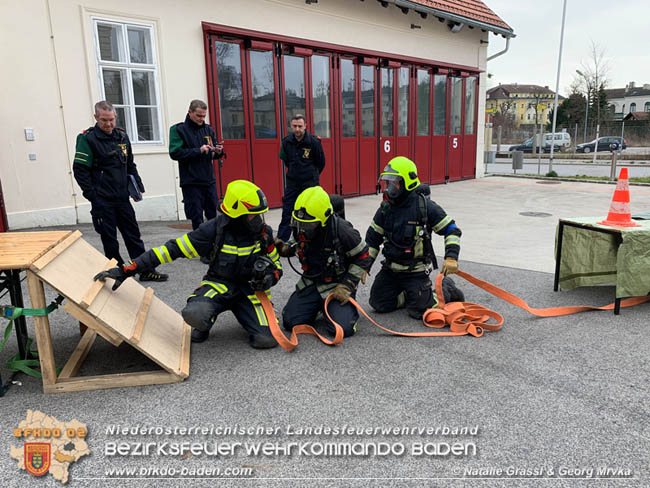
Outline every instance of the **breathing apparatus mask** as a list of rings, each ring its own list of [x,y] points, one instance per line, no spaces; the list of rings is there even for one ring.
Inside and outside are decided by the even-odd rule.
[[[264,214],[247,214],[239,217],[242,228],[248,232],[252,233],[256,235],[259,234],[263,231],[265,224]]]
[[[401,197],[405,194],[404,181],[402,177],[395,175],[386,174],[382,175],[379,181],[381,190],[387,199],[393,202],[399,201]]]

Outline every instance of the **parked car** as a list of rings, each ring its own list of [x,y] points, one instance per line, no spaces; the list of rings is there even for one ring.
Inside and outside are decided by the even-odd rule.
[[[558,133],[553,134],[555,135],[549,133],[544,135],[546,143],[549,144],[552,138],[554,139],[556,145],[560,145],[563,150],[568,150],[571,146],[571,135],[567,132],[562,132]]]
[[[597,152],[607,152],[611,151],[610,144],[617,144],[619,152],[627,148],[627,143],[626,139],[619,137],[613,137],[610,136],[606,137],[602,137],[598,138],[597,143]],[[587,153],[594,152],[596,145],[596,139],[589,142],[577,145],[576,148],[576,152],[581,153]]]
[[[533,145],[530,139],[521,144],[510,146],[509,151],[522,151],[525,153],[533,153]],[[542,152],[546,153],[550,153],[550,141],[547,141]],[[554,152],[561,152],[562,146],[555,143]]]

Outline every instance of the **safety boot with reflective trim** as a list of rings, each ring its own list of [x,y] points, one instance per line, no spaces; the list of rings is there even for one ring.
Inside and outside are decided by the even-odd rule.
[[[149,272],[144,272],[140,274],[139,281],[144,282],[146,281],[163,282],[168,280],[168,274],[159,273],[155,271],[147,271]]]

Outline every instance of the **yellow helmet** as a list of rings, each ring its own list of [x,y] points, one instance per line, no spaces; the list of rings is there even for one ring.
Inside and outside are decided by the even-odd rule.
[[[222,203],[220,207],[223,213],[232,218],[236,218],[248,214],[260,214],[266,212],[268,208],[266,197],[258,186],[246,180],[235,180],[228,184]]]
[[[332,214],[333,210],[329,196],[321,186],[309,187],[301,193],[296,200],[292,214],[293,220],[304,223],[319,222],[323,228],[329,218]]]
[[[407,191],[411,191],[418,187],[420,184],[417,173],[417,168],[414,162],[403,156],[397,156],[389,161],[380,176],[380,180],[382,179],[389,180],[395,178],[401,178],[404,182],[404,187]]]

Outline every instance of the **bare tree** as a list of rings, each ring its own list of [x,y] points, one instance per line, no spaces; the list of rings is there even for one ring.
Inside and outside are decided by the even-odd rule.
[[[609,62],[606,57],[606,49],[592,40],[589,52],[589,58],[585,61],[581,61],[579,73],[572,85],[577,84],[584,86],[587,93],[587,97],[591,100],[593,96],[596,112],[596,124],[600,124],[601,118],[601,104],[599,98],[599,93],[607,86],[609,81],[608,77],[611,67]]]
[[[540,123],[539,116],[540,118],[540,109],[539,107],[541,103],[548,100],[548,94],[547,89],[537,86],[532,89],[530,99],[531,97],[534,101],[528,103],[528,108],[532,108],[535,112],[535,123],[536,125]]]

